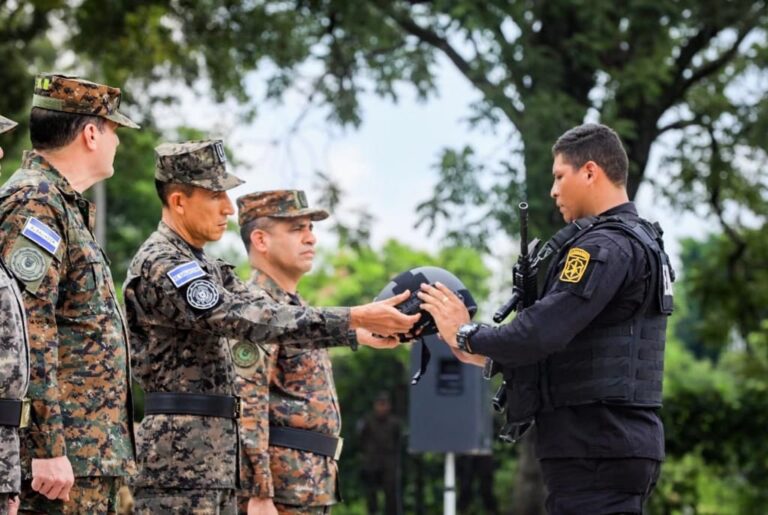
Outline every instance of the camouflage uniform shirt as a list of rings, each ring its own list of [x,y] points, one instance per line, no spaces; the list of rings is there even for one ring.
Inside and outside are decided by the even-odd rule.
[[[341,429],[341,419],[330,359],[327,349],[312,349],[288,345],[269,347],[270,353],[251,366],[246,363],[237,363],[238,384],[243,404],[243,417],[241,422],[242,446],[245,455],[241,472],[244,495],[251,497],[273,497],[276,503],[300,506],[314,506],[331,505],[338,501],[337,488],[338,467],[334,459],[309,452],[269,445],[269,426],[284,426],[313,431],[338,437]],[[300,305],[301,300],[282,289],[267,275],[255,269],[248,285],[256,295],[267,295],[277,303]]]
[[[27,325],[22,297],[15,281],[0,261],[0,399],[10,399],[21,400],[26,393],[29,381],[29,355],[27,335]],[[0,426],[0,493],[17,493],[20,489],[20,462],[18,428],[14,427]]]
[[[135,468],[131,414],[127,337],[106,257],[93,235],[95,207],[74,190],[65,178],[38,153],[26,153],[21,167],[0,190],[0,256],[23,287],[23,297],[28,319],[30,355],[30,378],[29,393],[32,403],[31,428],[22,431],[22,456],[26,473],[30,472],[28,460],[67,455],[76,476],[125,476]]]
[[[255,346],[263,342],[296,343],[300,341],[331,345],[347,343],[346,336],[349,324],[349,308],[312,309],[278,305],[264,295],[254,295],[236,276],[232,266],[220,260],[208,258],[201,250],[192,247],[162,221],[157,229],[139,249],[130,266],[124,292],[133,352],[133,364],[138,381],[146,392],[163,392],[235,395],[234,373],[227,338],[238,339],[258,350]],[[144,417],[138,432],[138,451],[139,473],[134,483],[139,488],[236,489],[239,438],[236,421],[224,418],[180,415],[155,414]]]

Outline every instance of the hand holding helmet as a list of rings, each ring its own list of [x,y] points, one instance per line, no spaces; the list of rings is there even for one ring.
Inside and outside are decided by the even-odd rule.
[[[430,356],[427,346],[423,344],[423,337],[438,334],[438,326],[429,309],[425,309],[425,301],[422,297],[421,285],[434,286],[440,283],[445,290],[433,296],[442,303],[442,299],[446,297],[446,307],[439,310],[431,308],[440,319],[441,324],[446,325],[447,320],[451,316],[447,310],[449,305],[451,309],[450,313],[461,313],[459,320],[467,321],[477,312],[477,304],[471,294],[458,278],[442,268],[428,266],[415,268],[402,273],[395,277],[379,294],[375,300],[390,299],[407,291],[411,292],[409,296],[395,305],[395,308],[405,314],[412,315],[418,312],[421,316],[408,333],[397,334],[401,341],[407,341],[415,339],[422,341],[422,354],[420,371],[412,378],[412,384],[416,384],[426,369]],[[427,299],[433,300],[432,296],[427,293]]]
[[[439,335],[451,347],[457,348],[456,334],[460,326],[470,321],[471,316],[469,311],[461,299],[449,288],[439,282],[434,285],[422,284],[418,297],[422,300],[421,308],[432,316]]]

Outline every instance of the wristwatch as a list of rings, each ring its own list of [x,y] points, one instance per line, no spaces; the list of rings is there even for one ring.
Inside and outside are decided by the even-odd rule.
[[[457,347],[464,352],[473,353],[470,344],[471,337],[483,326],[481,324],[473,323],[468,323],[460,326],[456,335]]]
[[[359,343],[357,339],[357,334],[355,330],[354,329],[350,329],[347,333],[347,338],[348,344],[352,351],[357,351],[358,349]]]

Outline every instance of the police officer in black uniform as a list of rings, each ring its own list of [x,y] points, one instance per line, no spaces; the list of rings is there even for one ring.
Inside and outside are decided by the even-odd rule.
[[[663,248],[660,227],[640,218],[626,191],[628,157],[616,133],[605,125],[585,124],[565,132],[553,146],[553,186],[550,192],[568,225],[548,243],[552,255],[540,299],[522,311],[508,324],[496,328],[471,323],[463,303],[443,285],[421,287],[422,307],[434,316],[442,337],[463,361],[482,365],[488,356],[506,371],[526,368],[536,370],[531,391],[535,392],[536,449],[549,495],[546,502],[549,514],[639,514],[656,483],[664,455],[664,429],[657,412],[661,402],[666,320],[672,309],[672,271]]]

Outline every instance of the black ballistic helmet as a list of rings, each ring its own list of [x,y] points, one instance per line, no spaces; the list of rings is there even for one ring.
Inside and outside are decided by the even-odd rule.
[[[453,291],[461,299],[468,310],[471,318],[476,314],[477,304],[469,291],[457,277],[442,268],[430,266],[423,266],[401,273],[389,282],[377,296],[375,300],[384,300],[392,297],[406,290],[411,292],[409,298],[397,305],[396,309],[408,315],[421,313],[421,317],[412,329],[412,333],[419,335],[415,338],[422,343],[421,350],[421,361],[419,369],[412,379],[411,384],[416,385],[428,366],[431,354],[423,338],[438,332],[434,319],[429,313],[421,309],[422,300],[417,296],[422,284],[426,283],[434,286],[437,281]],[[407,341],[411,339],[406,335],[400,335],[400,341]]]
[[[440,282],[457,294],[467,308],[472,318],[477,310],[477,304],[469,291],[457,277],[442,268],[430,266],[423,266],[401,273],[389,282],[377,296],[375,300],[384,300],[392,297],[406,290],[410,290],[411,294],[409,298],[396,306],[398,310],[408,315],[415,314],[420,312],[422,316],[412,329],[412,333],[418,333],[422,336],[435,335],[438,331],[432,315],[421,309],[422,301],[417,295],[420,290],[420,285],[426,283],[434,286],[436,282]],[[400,335],[401,342],[409,339],[404,335]]]

